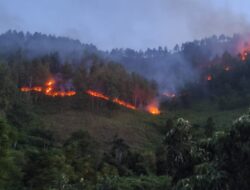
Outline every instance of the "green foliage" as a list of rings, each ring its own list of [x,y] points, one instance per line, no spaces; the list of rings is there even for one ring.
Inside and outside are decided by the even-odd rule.
[[[105,178],[97,183],[97,190],[166,190],[171,189],[171,178],[167,177],[145,176],[141,176],[143,177],[113,177]]]
[[[223,189],[227,190],[236,189],[249,189],[250,169],[250,113],[246,113],[234,122],[232,126],[228,124],[232,117],[236,117],[241,110],[226,112],[226,110],[242,107],[249,102],[249,64],[238,64],[239,60],[226,53],[221,57],[213,60],[205,60],[210,64],[219,62],[223,65],[212,66],[201,72],[211,72],[214,78],[210,81],[203,81],[189,86],[182,90],[182,94],[165,106],[171,105],[173,110],[167,117],[163,114],[158,117],[150,116],[142,112],[116,112],[113,104],[90,98],[82,92],[88,89],[98,90],[111,97],[118,97],[139,107],[143,107],[157,95],[157,86],[154,81],[149,81],[137,74],[127,72],[124,67],[116,63],[104,60],[96,56],[90,56],[83,59],[80,64],[74,64],[73,60],[62,63],[57,53],[31,59],[26,59],[21,50],[11,56],[0,64],[0,100],[1,114],[6,119],[0,118],[0,189],[13,190],[50,190],[54,189],[69,190],[94,189],[107,190],[112,189],[116,190],[179,189]],[[64,79],[70,86],[78,92],[77,96],[63,99],[43,96],[36,93],[18,93],[17,87],[25,86],[44,85],[45,81],[52,76],[60,78],[59,87]],[[204,57],[203,52],[199,50],[198,43],[184,44],[182,48],[176,46],[176,52],[181,53],[195,66],[199,66],[199,62]],[[153,58],[157,51],[161,57],[167,52],[159,47],[159,50],[148,50],[146,55]],[[154,151],[155,142],[160,142],[160,136],[157,132],[158,128],[165,136],[160,146]],[[192,103],[205,97],[208,101],[196,107]],[[224,72],[222,67],[227,63],[236,72]],[[190,122],[181,118],[174,120],[182,115],[195,121],[195,127],[191,126]],[[218,131],[218,120],[226,121],[227,126]],[[130,56],[137,56],[133,50],[128,49],[123,52]],[[183,109],[180,115],[174,113],[174,109],[179,107]],[[75,125],[90,131],[75,131]],[[64,133],[65,138],[60,138],[58,133]],[[119,137],[111,138],[115,133],[119,133]],[[135,142],[141,146],[130,146]],[[150,147],[143,144],[150,141]],[[85,117],[83,121],[75,118]],[[214,112],[218,107],[221,112]],[[67,110],[75,110],[67,114]],[[154,143],[152,136],[157,139]],[[198,56],[196,51],[201,52]],[[59,125],[65,127],[60,129]],[[202,109],[207,111],[202,113]],[[110,127],[112,132],[108,131]]]
[[[96,175],[96,170],[98,166],[97,163],[99,162],[98,158],[98,154],[97,147],[87,132],[81,131],[79,131],[72,134],[72,135],[64,145],[64,153],[66,158],[66,162],[70,164],[73,168],[78,180],[83,179],[91,180],[95,179]]]
[[[11,144],[13,143],[11,137],[11,130],[10,128],[2,118],[0,118],[0,169],[1,167],[0,174],[0,189],[4,189],[8,190],[8,189],[12,190],[22,188],[20,182],[21,176],[22,178],[22,173],[16,162],[14,153],[11,149]]]
[[[8,67],[4,64],[0,63],[0,112],[1,110],[5,111],[12,107],[12,103],[14,102],[16,95],[17,91],[15,84],[11,78],[10,71]]]
[[[192,137],[190,133],[191,126],[189,122],[181,118],[179,118],[175,127],[174,127],[166,134],[161,152],[158,152],[158,157],[160,158],[158,161],[158,173],[166,174],[170,175],[174,177],[174,180],[187,176],[192,170],[192,158],[191,154],[192,148]]]
[[[57,151],[42,151],[40,152],[29,152],[28,155],[29,160],[27,162],[24,168],[24,174],[25,172],[24,179],[23,179],[26,186],[33,189],[45,190],[48,189],[62,189],[63,187],[68,181],[72,176],[73,172],[71,166],[66,164],[64,155]]]
[[[7,117],[10,123],[14,126],[20,128],[25,128],[29,127],[31,123],[34,119],[34,113],[33,113],[31,105],[26,101],[22,101],[21,98],[19,102],[18,100],[15,104],[14,102],[13,106],[5,113],[7,113]]]
[[[219,132],[215,133],[213,137],[199,144],[198,149],[195,153],[201,158],[198,162],[194,168],[193,174],[184,179],[178,181],[176,185],[175,184],[175,189],[226,189],[249,189],[250,185],[248,180],[250,175],[249,170],[250,166],[249,162],[250,158],[249,151],[250,153],[250,144],[249,140],[250,128],[250,114],[248,113],[240,117],[235,121],[233,125],[227,133],[223,132]]]

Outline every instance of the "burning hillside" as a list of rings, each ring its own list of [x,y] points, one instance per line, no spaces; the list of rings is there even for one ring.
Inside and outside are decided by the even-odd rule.
[[[135,110],[139,109],[136,106],[126,102],[120,99],[116,98],[112,98],[105,95],[99,92],[91,90],[87,90],[86,93],[91,96],[102,99],[103,100],[110,101],[119,105],[125,107],[129,109]],[[159,115],[161,113],[158,107],[159,107],[158,103],[155,99],[154,101],[150,103],[150,104],[146,106],[146,111],[154,115]]]
[[[20,91],[23,92],[37,92],[42,93],[47,96],[56,97],[63,97],[72,96],[76,95],[77,92],[73,90],[69,89],[62,88],[58,88],[57,85],[56,80],[53,79],[49,79],[43,86],[38,86],[30,87],[24,86],[20,88]],[[128,109],[137,110],[137,107],[120,99],[107,96],[100,92],[92,90],[89,89],[84,92],[90,96],[101,99],[105,101],[110,101],[112,102]],[[146,110],[150,113],[154,115],[156,115],[160,114],[160,112],[157,105],[155,104],[151,104],[147,106]]]
[[[50,79],[44,84],[46,85],[40,86],[29,87],[25,86],[20,88],[21,91],[24,92],[39,92],[43,93],[48,96],[57,97],[57,96],[61,97],[70,96],[74,96],[76,93],[76,91],[67,89],[63,89],[61,88],[57,89],[55,85],[56,83],[54,79]]]
[[[112,102],[120,105],[121,106],[125,107],[129,109],[136,110],[136,107],[133,105],[117,98],[113,98],[106,96],[103,94],[99,92],[91,90],[87,90],[86,93],[91,96],[102,99],[108,101],[112,101]]]

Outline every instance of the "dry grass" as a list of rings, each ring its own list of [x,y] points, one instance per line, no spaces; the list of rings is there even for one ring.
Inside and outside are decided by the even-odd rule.
[[[100,114],[93,113],[85,111],[67,110],[68,111],[42,115],[42,119],[47,127],[55,131],[60,141],[63,141],[69,137],[71,133],[80,130],[86,130],[100,145],[105,147],[113,138],[116,135],[124,139],[131,147],[136,149],[145,148],[151,148],[157,144],[162,139],[158,131],[152,123],[152,116],[146,113],[137,112],[133,111],[127,111],[117,110],[108,115]]]

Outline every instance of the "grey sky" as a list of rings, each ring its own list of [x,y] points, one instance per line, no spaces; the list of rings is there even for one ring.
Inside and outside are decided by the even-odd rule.
[[[250,0],[148,0],[44,0],[40,1],[36,0],[0,0],[0,33],[4,32],[9,29],[13,29],[34,32],[38,31],[43,33],[67,36],[80,40],[85,43],[91,43],[104,50],[113,48],[128,47],[138,49],[143,49],[150,47],[166,46],[171,48],[177,43],[223,33],[229,35],[239,32],[246,32],[250,31],[250,27],[249,23],[250,17]]]

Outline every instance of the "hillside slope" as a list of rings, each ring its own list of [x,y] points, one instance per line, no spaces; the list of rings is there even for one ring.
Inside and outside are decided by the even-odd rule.
[[[59,142],[64,142],[73,132],[81,130],[87,131],[105,149],[115,136],[117,136],[125,140],[128,145],[135,149],[143,149],[154,148],[157,144],[161,142],[163,135],[160,131],[161,124],[159,116],[155,116],[145,112],[141,111],[129,110],[115,105],[111,110],[104,107],[96,108],[90,108],[86,107],[78,109],[72,108],[72,104],[68,105],[63,99],[64,103],[61,103],[61,101],[46,105],[37,105],[35,111],[42,122],[43,126],[55,132]],[[95,104],[106,103],[99,100],[94,100]],[[69,101],[71,101],[76,97],[71,97]]]

